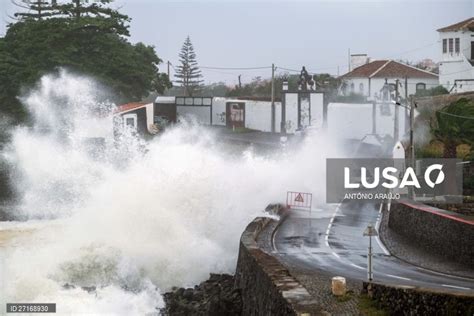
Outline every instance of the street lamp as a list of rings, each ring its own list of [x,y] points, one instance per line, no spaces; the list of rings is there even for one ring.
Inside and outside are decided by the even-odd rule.
[[[372,236],[378,236],[378,233],[375,227],[370,223],[369,223],[363,234],[363,236],[369,236],[368,258],[368,278],[369,282],[371,282],[373,278],[372,267]]]

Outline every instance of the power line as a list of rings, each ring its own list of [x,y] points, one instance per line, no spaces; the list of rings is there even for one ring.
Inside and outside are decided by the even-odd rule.
[[[437,110],[436,111],[436,112],[446,115],[455,117],[460,118],[472,120],[474,120],[474,117],[463,116],[449,113]]]
[[[273,67],[271,66],[250,67],[223,67],[205,66],[200,66],[201,69],[205,69],[224,70],[253,70],[266,69],[270,69]]]

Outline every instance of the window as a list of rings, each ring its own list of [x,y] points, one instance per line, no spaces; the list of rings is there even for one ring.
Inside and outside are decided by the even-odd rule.
[[[351,92],[354,92],[355,88],[354,83],[351,83],[350,88]]]
[[[449,53],[453,53],[453,38],[450,38],[449,41]]]
[[[443,43],[442,41],[443,45],[442,43],[443,54],[446,54],[447,52],[447,39],[443,39]]]
[[[364,94],[364,85],[365,84],[361,83],[359,85],[359,92],[360,94]]]
[[[123,116],[124,121],[123,119],[124,128],[129,128],[133,130],[136,130],[137,128],[137,114],[126,114],[124,115]]]
[[[416,90],[417,92],[422,90],[426,90],[426,84],[424,83],[417,83],[416,86]]]
[[[455,38],[455,53],[459,54],[460,52],[460,38]]]

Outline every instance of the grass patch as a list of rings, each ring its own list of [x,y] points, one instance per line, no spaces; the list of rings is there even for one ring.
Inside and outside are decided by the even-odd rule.
[[[353,291],[347,291],[345,295],[337,296],[336,295],[336,300],[339,302],[345,302],[350,300],[355,296]]]
[[[235,133],[242,133],[255,132],[256,130],[251,129],[243,127],[239,127],[235,128],[236,129],[232,131]]]
[[[389,314],[384,310],[378,307],[376,302],[368,297],[367,295],[361,295],[360,294],[359,299],[358,307],[361,314],[361,315],[368,316],[388,316]]]

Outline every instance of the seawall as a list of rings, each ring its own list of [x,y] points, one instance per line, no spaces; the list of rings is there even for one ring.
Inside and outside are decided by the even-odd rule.
[[[268,224],[274,220],[270,218],[259,217],[250,223],[241,236],[238,260],[235,277],[236,281],[235,286],[242,290],[242,315],[326,315],[312,299],[308,292],[275,257],[265,252],[259,248],[256,242],[256,238]],[[284,216],[285,210],[281,209],[280,216]]]
[[[392,205],[388,217],[388,227],[399,235],[416,241],[418,247],[428,252],[466,266],[471,266],[474,255],[474,222],[465,219],[452,212],[413,202],[400,202]]]

